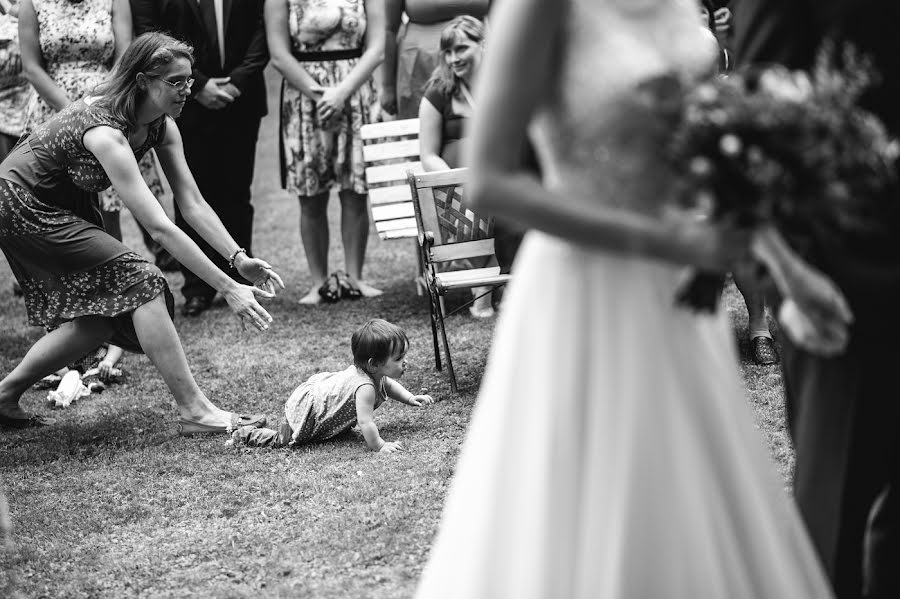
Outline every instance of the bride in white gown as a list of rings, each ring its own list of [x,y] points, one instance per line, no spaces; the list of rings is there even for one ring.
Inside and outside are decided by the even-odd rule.
[[[798,515],[775,473],[744,396],[727,315],[698,315],[674,306],[673,298],[687,264],[726,271],[745,246],[740,237],[704,224],[669,224],[659,214],[670,180],[659,160],[659,134],[627,118],[624,100],[639,81],[672,69],[697,73],[711,67],[716,51],[699,26],[695,0],[506,0],[497,7],[479,89],[480,110],[472,126],[472,194],[482,206],[536,229],[525,238],[504,303],[486,373],[437,536],[416,596],[422,598],[824,599],[833,596]],[[514,169],[527,122],[543,166],[543,184]]]

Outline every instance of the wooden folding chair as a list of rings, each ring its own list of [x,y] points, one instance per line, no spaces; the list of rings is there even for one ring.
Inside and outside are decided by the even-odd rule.
[[[363,155],[366,166],[366,178],[369,190],[369,201],[372,220],[381,239],[390,240],[417,237],[417,229],[409,186],[406,181],[406,171],[422,172],[419,156],[419,119],[406,119],[362,125],[361,136],[364,142]],[[424,294],[423,265],[420,261],[418,275],[415,279],[418,295]]]
[[[507,274],[500,274],[500,266],[440,271],[437,266],[457,260],[494,256],[493,219],[476,213],[464,202],[463,189],[468,169],[461,168],[427,173],[408,172],[407,177],[415,211],[421,257],[424,266],[425,286],[429,300],[436,368],[442,370],[438,338],[438,331],[441,336],[453,393],[458,390],[447,337],[441,298],[450,290],[487,286],[495,288],[505,284],[511,277]],[[473,299],[451,312],[447,317],[471,304]]]

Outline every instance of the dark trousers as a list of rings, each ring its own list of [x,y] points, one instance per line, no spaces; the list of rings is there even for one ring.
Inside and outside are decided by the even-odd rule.
[[[896,337],[882,341],[853,340],[845,354],[832,358],[816,357],[796,348],[786,338],[783,344],[782,362],[784,370],[788,421],[796,452],[794,494],[814,544],[831,579],[839,599],[883,599],[900,597],[900,394],[896,373],[900,360]]]
[[[260,122],[260,117],[227,119],[217,118],[183,127],[182,132],[186,161],[204,198],[219,217],[227,230],[239,245],[252,254],[253,208],[251,204],[251,193],[256,147]],[[218,254],[186,223],[176,203],[176,224],[190,236],[202,250],[217,266],[240,282],[246,282],[233,270],[229,270],[227,259]],[[182,293],[185,298],[200,297],[211,299],[215,294],[215,290],[186,268],[181,268],[184,278]]]

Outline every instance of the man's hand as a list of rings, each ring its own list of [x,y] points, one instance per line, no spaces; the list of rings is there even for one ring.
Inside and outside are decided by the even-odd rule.
[[[221,109],[231,104],[240,93],[233,85],[229,83],[230,78],[226,77],[220,78],[210,78],[202,89],[192,96],[196,101],[206,108],[212,110],[216,110]],[[233,95],[229,93],[228,88],[232,88],[237,91],[237,95]]]

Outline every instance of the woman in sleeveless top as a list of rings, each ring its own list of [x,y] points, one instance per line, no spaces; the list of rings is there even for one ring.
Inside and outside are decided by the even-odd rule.
[[[77,359],[106,340],[128,350],[145,352],[163,376],[178,405],[180,433],[228,432],[236,426],[265,423],[264,417],[238,415],[218,408],[201,392],[191,373],[171,318],[174,300],[160,271],[102,229],[95,192],[113,185],[135,217],[164,247],[221,293],[237,315],[262,331],[272,319],[255,298],[272,296],[281,280],[264,261],[250,258],[240,249],[199,193],[187,167],[175,118],[180,114],[191,85],[191,48],[163,34],[151,33],[136,39],[123,55],[109,81],[93,96],[75,101],[32,131],[0,165],[0,246],[24,292],[29,324],[54,329],[34,345],[22,360],[0,383],[0,426],[25,427],[48,422],[25,412],[19,405],[21,396],[35,381]],[[136,161],[152,147],[157,148],[179,206],[190,222],[254,287],[238,284],[217,268],[165,214],[141,177]]]
[[[824,599],[832,595],[797,511],[775,473],[744,397],[727,315],[694,314],[674,305],[685,264],[719,272],[748,257],[750,237],[691,219],[671,220],[664,204],[674,174],[660,167],[666,132],[634,115],[630,96],[640,81],[673,70],[691,78],[713,67],[716,50],[697,25],[697,4],[692,0],[519,0],[502,4],[492,22],[491,50],[486,56],[481,78],[493,85],[479,87],[468,161],[472,166],[469,192],[476,204],[529,227],[501,313],[482,386],[417,598],[441,598],[763,598]],[[542,166],[542,183],[518,168],[517,153],[529,124]],[[754,254],[780,248],[769,233],[752,237]]]
[[[385,58],[382,73],[381,103],[385,112],[403,119],[416,118],[426,85],[438,63],[441,32],[456,16],[469,15],[484,21],[491,6],[491,0],[386,0],[386,35]],[[403,22],[404,12],[408,20]]]
[[[328,282],[341,280],[353,298],[381,295],[381,291],[363,281],[363,270],[369,226],[365,172],[360,131],[369,119],[374,97],[371,74],[381,61],[384,46],[382,1],[378,0],[265,0],[265,19],[268,43],[273,65],[283,76],[279,146],[281,151],[282,184],[289,192],[298,196],[301,210],[300,229],[313,286],[300,300],[301,304],[337,301],[342,295]],[[341,228],[346,270],[328,274],[328,254],[329,240],[327,205],[332,187],[337,187],[341,205]]]
[[[132,40],[132,18],[129,2],[125,0],[22,0],[22,52],[26,73],[37,93],[32,95],[26,108],[25,131],[29,131],[70,103],[86,95],[106,79],[114,63]],[[123,204],[112,188],[99,191],[99,200],[105,228],[114,237],[121,240],[120,215]],[[139,162],[142,175],[156,197],[163,196],[164,190],[150,151]]]

